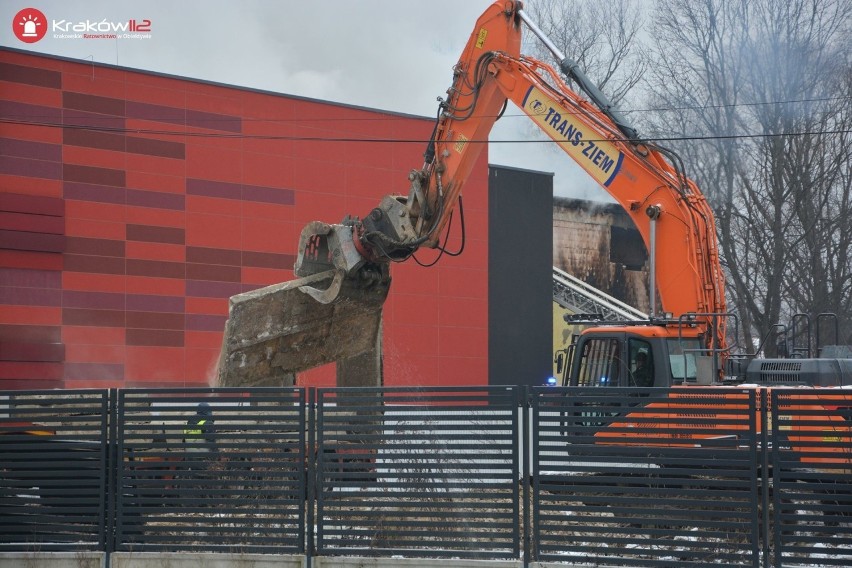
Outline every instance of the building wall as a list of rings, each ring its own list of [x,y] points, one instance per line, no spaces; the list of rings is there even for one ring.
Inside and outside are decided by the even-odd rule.
[[[616,298],[645,312],[650,310],[648,254],[640,234],[630,218],[619,205],[555,197],[553,207],[553,265]],[[582,332],[582,326],[570,326],[564,322],[565,309],[553,301],[553,353],[566,349],[571,343],[572,335]]]
[[[348,213],[363,216],[387,193],[407,193],[407,171],[422,164],[423,143],[370,142],[361,140],[425,140],[431,131],[432,120],[56,58],[0,49],[0,275],[0,388],[207,385],[214,371],[230,295],[291,278],[299,232],[309,220],[339,221]],[[467,246],[462,258],[445,257],[435,268],[422,268],[411,262],[393,267],[393,283],[385,311],[385,383],[390,385],[487,383],[488,308],[487,303],[487,155],[483,156],[466,185]],[[334,368],[323,368],[300,375],[299,384],[333,384]],[[432,250],[417,255],[429,261]]]
[[[650,304],[648,293],[648,256],[640,234],[630,218],[618,204],[606,204],[566,198],[555,198],[553,209],[553,265],[616,298],[641,310],[648,312]]]
[[[493,165],[489,169],[490,240],[489,319],[490,324],[489,345],[489,383],[496,385],[524,384],[540,386],[551,376],[552,270],[552,247],[551,230],[553,210],[553,175]]]

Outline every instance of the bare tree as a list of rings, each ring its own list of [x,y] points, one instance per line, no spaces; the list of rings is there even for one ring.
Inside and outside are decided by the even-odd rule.
[[[669,0],[657,3],[653,15],[654,63],[646,75],[653,106],[671,110],[648,118],[657,134],[684,138],[672,144],[683,154],[691,176],[696,179],[716,209],[720,246],[728,277],[728,300],[743,322],[741,338],[749,347],[773,332],[773,325],[797,312],[812,314],[827,310],[848,314],[852,292],[849,279],[849,161],[848,118],[851,98],[838,95],[838,77],[849,77],[849,24],[852,13],[852,0]],[[774,340],[766,350],[772,355]]]
[[[524,8],[545,33],[562,52],[576,61],[584,71],[616,106],[638,84],[647,66],[643,43],[638,39],[644,24],[644,15],[637,2],[628,0],[617,0],[607,3],[591,3],[578,0],[536,0]],[[549,52],[533,37],[525,47],[523,51],[544,60],[550,60]]]
[[[806,306],[809,314],[832,312],[847,315],[841,322],[839,342],[852,345],[852,322],[848,321],[852,310],[852,208],[852,80],[852,73],[839,73],[836,94],[841,95],[822,102],[822,108],[809,128],[817,132],[832,132],[830,136],[803,136],[791,141],[786,170],[787,183],[800,188],[795,202],[796,220],[794,235],[797,244],[791,252],[791,269],[787,274],[787,290],[792,306]]]

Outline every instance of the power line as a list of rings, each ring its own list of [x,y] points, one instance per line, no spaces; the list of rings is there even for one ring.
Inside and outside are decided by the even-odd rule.
[[[797,99],[781,101],[754,102],[719,104],[715,104],[675,107],[659,107],[653,108],[620,110],[624,113],[649,112],[670,112],[688,110],[701,110],[742,107],[761,106],[789,104],[809,103],[835,101],[842,100],[852,100],[851,96],[839,96],[837,97],[811,98],[809,99]]]
[[[181,137],[258,140],[305,142],[379,143],[417,143],[426,144],[431,140],[421,139],[341,137],[276,135],[233,133],[215,133],[105,127],[86,125],[69,125],[56,123],[21,120],[0,117],[0,123],[41,127],[91,131],[121,134],[138,134]],[[846,134],[852,133],[852,129],[838,129],[815,131],[775,133],[760,133],[729,135],[651,137],[644,137],[638,142],[663,142],[725,140],[812,136]],[[467,143],[522,143],[527,144],[556,143],[551,139],[483,140],[467,140]],[[619,139],[587,139],[591,142],[609,142],[613,141],[630,142],[627,138]]]
[[[202,120],[209,123],[220,122],[233,122],[237,120],[244,122],[293,123],[301,124],[310,123],[373,122],[411,120],[413,115],[401,115],[385,114],[381,116],[359,117],[327,117],[295,118],[233,117],[223,116],[219,117],[206,115]],[[671,107],[656,107],[632,109],[618,109],[623,113],[674,112],[688,110],[699,110],[792,104],[852,100],[850,96],[782,100],[778,101],[752,102]],[[130,118],[156,122],[173,122],[173,118],[159,117],[126,117],[114,115],[106,115],[98,117],[87,114],[87,120],[118,120]],[[503,113],[502,117],[511,118],[528,117],[523,113]],[[493,118],[499,115],[472,115],[479,118]],[[46,115],[31,115],[34,118],[49,117]],[[373,113],[382,113],[385,111],[369,109]],[[72,113],[77,109],[63,109]],[[568,112],[572,115],[580,114],[576,112]]]

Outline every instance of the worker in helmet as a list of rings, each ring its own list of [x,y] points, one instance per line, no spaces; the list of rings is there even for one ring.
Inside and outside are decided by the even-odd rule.
[[[187,469],[191,474],[192,478],[200,481],[205,480],[209,477],[206,473],[211,467],[216,458],[217,452],[215,441],[215,433],[212,412],[210,406],[207,402],[200,402],[197,407],[195,415],[188,420],[184,430],[184,446],[187,453],[186,458]]]

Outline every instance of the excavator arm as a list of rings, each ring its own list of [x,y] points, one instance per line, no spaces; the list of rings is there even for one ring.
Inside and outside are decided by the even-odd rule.
[[[706,327],[719,349],[725,346],[724,320],[705,316],[725,312],[723,277],[719,261],[713,214],[702,193],[686,175],[675,153],[639,138],[638,134],[573,62],[558,51],[522,10],[521,1],[498,0],[480,16],[459,60],[446,99],[441,99],[438,117],[420,169],[410,171],[408,195],[388,195],[362,219],[349,216],[337,225],[316,221],[305,226],[300,237],[295,273],[302,279],[286,289],[303,292],[332,311],[324,319],[377,320],[390,283],[389,263],[405,261],[423,247],[439,248],[470,171],[487,143],[488,135],[509,100],[523,111],[626,210],[636,225],[653,257],[652,278],[666,313],[677,317],[687,314],[699,314],[693,323]],[[239,324],[227,328],[220,377],[237,367],[253,364],[252,353],[268,360],[270,352],[281,361],[287,352],[304,350],[305,345],[340,344],[340,338],[330,338],[328,329],[346,326],[319,326],[304,345],[288,345],[286,324],[273,346],[241,333]],[[576,93],[550,64],[520,54],[523,23],[542,39],[558,60],[563,73],[579,86],[589,100]],[[288,368],[296,371],[300,360],[310,360],[305,368],[324,362],[314,357],[293,358]],[[248,304],[232,299],[231,320],[235,318],[235,309]],[[248,305],[253,305],[265,292],[255,292]],[[303,305],[302,298],[289,303]],[[280,293],[280,286],[267,295]]]

